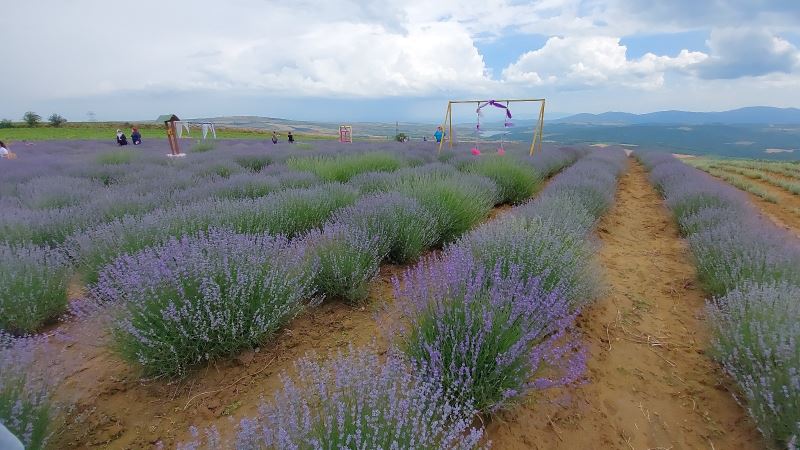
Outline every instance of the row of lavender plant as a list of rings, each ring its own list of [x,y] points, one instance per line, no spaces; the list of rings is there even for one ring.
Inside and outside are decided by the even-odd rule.
[[[171,172],[174,168],[159,165],[146,177],[133,183],[126,182],[128,175],[114,173],[113,177],[132,191],[134,204],[138,195],[148,196],[149,206],[134,214],[129,206],[131,198],[123,199],[115,195],[107,195],[90,204],[72,204],[71,196],[81,196],[68,188],[63,196],[55,184],[24,184],[16,190],[27,192],[29,201],[59,203],[62,207],[46,210],[47,217],[36,215],[42,213],[17,206],[4,210],[4,224],[16,224],[5,230],[4,237],[25,236],[23,241],[49,243],[53,251],[43,246],[18,243],[16,238],[12,239],[15,250],[4,251],[2,262],[9,276],[30,264],[11,256],[15,254],[39,254],[66,253],[86,281],[93,281],[101,267],[119,254],[128,253],[164,242],[168,238],[195,233],[213,227],[228,227],[240,232],[295,235],[322,224],[333,211],[354,201],[358,193],[339,185],[307,186],[318,183],[316,176],[310,173],[290,171],[275,164],[268,166],[263,158],[252,156],[248,160],[236,159],[240,165],[262,170],[232,176],[226,180],[193,187],[191,179]],[[490,189],[488,180],[477,177],[458,179],[455,169],[450,168],[443,180],[407,180],[419,169],[408,169],[404,178],[406,191],[437,215],[437,232],[442,239],[451,239],[466,230],[486,214],[496,198],[487,194]],[[19,295],[0,297],[0,309],[18,311],[7,315],[0,327],[8,330],[31,332],[61,313],[66,301],[66,283],[53,283],[43,279],[64,280],[63,265],[53,265],[41,257],[42,263],[23,278],[16,276],[15,290]],[[327,171],[354,174],[367,169],[390,170],[400,163],[386,155],[370,160],[369,154],[312,160],[326,162]],[[93,220],[104,215],[91,207],[98,202],[118,210],[122,216],[84,230],[80,225],[65,226],[65,222]],[[164,185],[155,179],[169,179],[166,189],[168,197],[177,200],[169,206],[147,212],[154,203],[165,203],[165,196],[155,196],[143,186]],[[52,299],[58,297],[59,302],[48,301],[41,305],[30,304],[32,298]],[[66,186],[86,179],[62,177]],[[21,314],[30,308],[38,309],[37,314]],[[369,164],[360,169],[357,163],[364,160]],[[436,169],[420,169],[424,173],[434,173]],[[537,160],[545,161],[554,159],[548,156]],[[371,171],[370,175],[387,175]],[[268,193],[289,187],[286,191]],[[65,233],[77,229],[71,236]]]
[[[155,375],[182,374],[191,366],[248,346],[259,345],[299,311],[306,300],[318,294],[337,295],[352,299],[360,299],[383,254],[398,263],[411,262],[425,249],[439,242],[437,218],[411,198],[390,192],[366,197],[353,207],[341,209],[321,230],[302,235],[291,243],[286,238],[259,234],[244,235],[202,224],[193,229],[201,231],[197,236],[174,237],[159,245],[131,243],[133,251],[144,245],[144,250],[122,255],[101,271],[99,282],[92,286],[92,300],[72,306],[78,314],[103,313],[110,322],[115,349],[127,359],[139,363],[147,373]],[[13,277],[2,284],[10,289],[17,283],[47,283],[52,286],[38,292],[53,291],[57,311],[66,305],[65,286],[70,271],[63,250],[43,247],[25,257],[35,265],[19,264],[20,248],[7,246],[15,271],[3,273]],[[575,152],[548,152],[536,159],[545,174],[573,161]],[[302,200],[295,197],[282,217],[302,216],[285,229],[301,231],[304,225],[319,223],[323,216],[292,211]],[[126,233],[110,233],[106,242],[98,232],[88,244],[114,252],[120,244],[125,251]],[[14,295],[21,310],[39,305],[38,299]],[[243,222],[235,217],[231,223],[243,223],[241,230],[252,231],[264,221],[258,218]],[[7,369],[18,365],[4,352],[2,361],[10,363],[1,371],[11,381],[14,376]],[[385,382],[417,385],[421,380],[392,378]],[[8,398],[21,399],[29,390],[9,391]],[[491,186],[486,198],[496,199],[492,185],[482,181],[471,186]],[[436,398],[432,391],[418,397],[418,408],[425,404],[421,399]],[[207,208],[205,217],[219,216],[220,210]],[[153,220],[153,233],[159,233],[158,220]],[[478,192],[461,189],[463,195],[468,197]],[[457,187],[456,173],[447,180]],[[51,269],[41,274],[36,271],[45,266]],[[274,208],[269,214],[278,214],[281,208]],[[287,221],[265,221],[280,224]]]
[[[448,394],[459,401],[471,403],[478,411],[486,413],[510,407],[531,390],[573,382],[583,372],[583,354],[567,332],[580,308],[596,295],[598,280],[592,262],[593,249],[588,235],[592,227],[613,201],[617,178],[627,164],[624,152],[598,152],[586,157],[556,177],[535,200],[513,209],[506,217],[484,225],[469,233],[447,248],[443,255],[427,259],[395,281],[396,305],[407,320],[396,332],[398,345],[418,369],[439,382]]]
[[[800,438],[800,301],[800,240],[759,215],[743,193],[680,161],[670,155],[644,153],[637,156],[650,171],[650,179],[665,198],[677,221],[682,234],[687,237],[697,264],[699,277],[706,290],[714,297],[706,304],[712,335],[712,354],[740,388],[735,398],[745,407],[767,439],[781,446],[795,448]]]
[[[357,228],[375,219],[391,226],[377,253],[389,255],[396,263],[412,260],[426,247],[437,241],[432,215],[414,204],[415,200],[390,193],[366,199],[359,209],[370,217],[360,217],[358,208],[349,212],[343,211],[320,232],[324,239],[307,236],[289,245],[286,238],[255,234],[247,236],[213,228],[214,214],[235,212],[213,208],[215,202],[208,202],[194,209],[190,223],[180,223],[180,213],[175,216],[175,226],[165,235],[156,216],[150,221],[127,217],[119,223],[139,224],[140,237],[134,232],[126,234],[126,228],[96,233],[88,240],[73,238],[99,257],[98,267],[105,258],[151,246],[155,241],[163,244],[115,260],[102,274],[102,281],[93,290],[95,305],[82,305],[93,312],[104,305],[113,324],[115,347],[124,355],[158,374],[179,373],[194,364],[263,340],[299,311],[300,301],[323,289],[322,266],[330,268],[328,285],[350,288],[353,284],[347,278],[334,280],[342,270],[336,245],[328,245],[342,235],[352,243],[367,244],[371,239],[360,239]],[[57,314],[66,306],[66,285],[71,271],[63,248],[6,246],[3,251],[3,272],[3,326],[18,332],[28,331]],[[235,224],[243,231],[259,231],[265,222],[291,234],[318,223],[329,214],[325,211],[297,212],[317,201],[311,197],[303,204],[302,191],[286,200],[287,208],[262,208],[261,217],[245,211],[226,222]],[[554,162],[569,163],[575,154],[547,152],[540,159],[544,171],[553,171]],[[185,230],[202,232],[195,238],[185,237],[162,241],[163,237],[178,236]],[[333,186],[334,196],[352,197],[350,192]],[[19,399],[26,392],[18,389],[7,396]],[[13,378],[8,368],[19,364],[9,363],[1,373]],[[2,362],[11,362],[10,353],[3,353]],[[321,201],[327,212],[337,208],[326,203]],[[372,210],[370,202],[383,207]],[[162,237],[152,241],[151,232]],[[307,251],[310,244],[316,245],[313,252]],[[263,220],[264,213],[273,220]],[[399,216],[407,220],[392,221]]]
[[[426,258],[395,281],[396,302],[389,314],[392,318],[385,328],[395,344],[386,362],[380,364],[373,348],[329,356],[326,363],[318,363],[314,355],[297,362],[298,377],[284,379],[284,387],[271,402],[262,405],[257,418],[241,420],[234,447],[241,448],[475,448],[481,446],[482,429],[469,427],[475,412],[488,413],[510,405],[530,390],[571,382],[581,374],[583,354],[564,336],[577,311],[566,294],[569,283],[546,284],[544,274],[561,263],[552,259],[537,272],[523,270],[524,265],[505,261],[494,264],[482,258],[481,251],[470,249],[468,243],[478,241],[490,246],[483,233],[495,225],[499,231],[524,221],[540,222],[536,207],[532,203],[513,209],[514,218],[483,226],[446,248],[443,256]],[[598,186],[610,204],[616,179],[624,163],[624,155],[587,157],[555,179],[543,194],[555,203],[558,191],[577,184],[587,171],[611,170],[611,186]],[[179,448],[224,447],[220,435],[212,428],[203,434],[194,429],[195,440]],[[591,251],[567,256],[570,246],[564,244],[560,258],[575,263]],[[587,264],[584,270],[571,270],[564,278],[591,275]],[[585,241],[589,231],[587,227],[571,239]],[[543,257],[530,253],[522,256],[526,261]],[[551,377],[543,374],[544,366],[558,375]],[[553,219],[552,231],[560,229]],[[608,203],[593,209],[601,212]],[[547,172],[558,170],[555,163]]]
[[[182,375],[191,366],[262,342],[301,309],[302,302],[313,296],[342,298],[353,303],[366,299],[368,284],[385,258],[402,264],[413,261],[425,250],[440,242],[440,218],[413,198],[390,192],[367,195],[351,206],[338,209],[322,227],[314,228],[325,216],[313,215],[313,220],[305,220],[304,208],[321,208],[325,203],[318,198],[305,205],[295,197],[291,203],[270,208],[246,209],[248,215],[263,210],[292,219],[290,228],[264,228],[275,222],[259,216],[248,222],[262,227],[233,226],[231,231],[212,230],[193,237],[189,233],[176,240],[121,256],[101,271],[92,292],[95,309],[112,311],[116,316],[111,317],[114,343],[125,358],[141,365],[152,375]],[[460,205],[473,208],[477,198],[486,198],[481,211],[466,227],[486,216],[494,203],[496,189],[491,181],[484,179],[477,183],[462,183],[451,175],[434,181],[448,183],[463,195]],[[234,213],[205,208],[202,213],[211,218],[223,217],[235,225],[242,224]],[[274,284],[273,276],[286,282],[281,291],[262,285],[266,280]],[[281,236],[279,249],[269,235],[296,237],[292,242]],[[113,241],[102,247],[118,251],[120,243]],[[437,204],[447,204],[453,198],[443,196]],[[285,270],[294,270],[301,279],[294,279]],[[89,244],[96,245],[102,240],[94,235]],[[109,235],[118,240],[121,234],[117,230]],[[280,268],[274,266],[278,260],[284,261]]]

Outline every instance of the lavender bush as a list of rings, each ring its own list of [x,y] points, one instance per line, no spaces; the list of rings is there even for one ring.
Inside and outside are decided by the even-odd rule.
[[[63,176],[54,176],[50,177],[39,177],[17,185],[17,195],[20,203],[34,209],[47,209],[58,208],[76,205],[88,199],[96,189],[95,183],[87,179]]]
[[[44,324],[56,318],[66,310],[67,302],[67,288],[71,272],[70,264],[63,250],[59,248],[53,249],[29,245],[23,246],[11,246],[0,244],[0,329],[17,334],[24,334],[36,331]]]
[[[582,234],[572,234],[563,229],[559,221],[545,222],[536,216],[529,220],[510,218],[489,223],[468,234],[454,244],[448,251],[449,253],[470,252],[475,263],[483,267],[485,271],[497,270],[500,277],[518,276],[523,280],[534,277],[538,277],[541,288],[546,292],[559,291],[569,302],[573,309],[585,304],[596,296],[599,281],[593,263],[594,249],[587,242]]]
[[[352,206],[341,209],[333,215],[330,221],[361,229],[366,235],[379,237],[379,244],[381,248],[381,253],[386,253],[390,261],[401,264],[416,260],[423,251],[432,246],[439,238],[436,228],[436,218],[414,200],[396,193],[387,193],[364,197]]]
[[[790,448],[797,445],[800,417],[800,355],[797,344],[800,329],[796,326],[800,317],[797,300],[800,294],[800,242],[793,236],[760,217],[741,192],[671,157],[643,154],[638,156],[651,170],[650,178],[665,198],[689,242],[697,263],[699,276],[707,290],[718,298],[708,304],[709,321],[714,337],[712,353],[737,383],[741,391],[742,402],[767,438]]]
[[[569,147],[561,147],[557,149],[546,148],[542,151],[531,156],[531,163],[538,171],[542,177],[547,178],[575,162],[577,159],[586,155],[587,151],[584,149]]]
[[[386,256],[386,250],[381,241],[383,236],[371,234],[370,230],[338,223],[329,223],[321,230],[313,230],[301,239],[309,247],[310,251],[317,259],[319,266],[314,283],[318,293],[328,297],[340,297],[351,303],[358,303],[366,299],[368,292],[368,283],[378,272],[381,260]]]
[[[437,232],[442,243],[450,242],[487,217],[498,198],[497,186],[489,179],[477,176],[462,176],[443,179],[427,178],[401,180],[395,187],[401,193],[415,199],[435,217],[437,222]]]
[[[443,392],[420,376],[412,373],[400,357],[390,354],[383,363],[373,349],[355,350],[351,348],[349,353],[330,355],[327,362],[320,363],[313,354],[296,362],[297,376],[294,380],[284,375],[283,388],[275,394],[272,402],[262,404],[257,417],[240,421],[234,447],[238,449],[391,449],[407,449],[416,448],[452,450],[481,448],[482,430],[471,427],[472,411],[469,407],[452,406]],[[196,441],[181,445],[178,449],[218,448],[219,440],[213,429],[204,442],[195,429]]]
[[[382,152],[371,152],[362,154],[315,157],[295,158],[287,160],[287,165],[294,170],[310,171],[325,180],[332,181],[346,182],[356,175],[366,172],[382,172],[393,171],[404,165],[399,158],[393,154]]]
[[[466,164],[463,170],[469,173],[473,173],[485,176],[494,181],[499,186],[499,198],[502,203],[517,204],[530,198],[535,192],[539,190],[543,182],[542,178],[534,168],[527,160],[501,156],[488,156]]]
[[[783,447],[797,445],[800,439],[800,301],[800,287],[784,283],[763,285],[747,285],[730,292],[725,296],[708,303],[707,310],[713,336],[713,354],[740,387],[742,392],[743,404],[766,436]]]
[[[784,281],[800,284],[800,243],[789,234],[769,224],[755,219],[744,227],[741,222],[726,222],[697,232],[689,237],[689,242],[696,260],[698,275],[706,290],[713,295],[720,296],[737,287],[747,283],[770,283]]]
[[[259,234],[264,232],[275,235],[296,236],[312,228],[321,226],[334,211],[355,201],[357,194],[354,190],[339,184],[328,184],[306,189],[292,189],[278,192],[253,200],[248,199],[235,201],[211,200],[154,212],[140,217],[128,217],[95,227],[85,232],[75,234],[66,240],[71,254],[78,262],[85,279],[90,282],[95,281],[98,270],[118,255],[125,253],[133,253],[152,245],[157,245],[172,237],[194,234],[213,227],[228,228],[241,233]]]
[[[92,295],[100,304],[115,306],[112,322],[114,346],[125,359],[140,364],[148,375],[182,376],[192,366],[225,355],[229,355],[247,347],[260,345],[301,310],[303,301],[312,294],[315,267],[302,243],[291,243],[282,237],[240,235],[223,230],[212,230],[197,236],[173,239],[161,246],[148,249],[136,254],[122,256],[101,271],[98,283],[92,287]]]
[[[423,377],[441,385],[444,392],[458,403],[473,405],[478,411],[487,412],[508,407],[531,390],[572,382],[583,370],[583,356],[565,334],[574,317],[569,311],[568,301],[559,287],[546,292],[540,278],[524,278],[517,267],[510,268],[511,273],[504,276],[499,266],[493,270],[487,270],[467,252],[452,252],[442,259],[431,258],[406,271],[402,280],[394,279],[396,305],[407,322],[399,330],[399,345]]]
[[[273,162],[269,156],[263,155],[242,155],[234,158],[235,162],[244,168],[249,170],[253,172],[259,172]]]
[[[35,450],[44,448],[52,431],[51,426],[56,410],[52,397],[53,386],[52,380],[35,365],[38,357],[40,364],[43,359],[42,347],[47,345],[44,338],[36,337],[15,338],[0,331],[0,422],[19,439],[27,449]]]

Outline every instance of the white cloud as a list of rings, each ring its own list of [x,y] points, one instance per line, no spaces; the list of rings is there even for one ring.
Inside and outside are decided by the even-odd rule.
[[[465,95],[515,95],[535,84],[537,91],[564,98],[571,89],[592,89],[592,96],[581,101],[598,105],[633,88],[665,104],[691,84],[696,99],[707,88],[721,106],[729,97],[718,92],[719,84],[738,92],[740,84],[723,82],[738,76],[757,76],[764,95],[790,103],[800,82],[797,48],[784,38],[800,37],[798,0],[751,1],[735,0],[653,2],[646,0],[381,0],[370,2],[355,0],[299,0],[288,3],[275,0],[233,0],[217,3],[206,0],[139,0],[134,6],[115,0],[40,0],[33,2],[17,2],[4,8],[0,20],[3,35],[24,44],[0,46],[4,82],[0,84],[0,117],[17,117],[34,105],[71,104],[75,111],[104,108],[128,114],[133,98],[145,106],[156,96],[166,110],[179,102],[207,112],[215,105],[234,105],[238,99],[354,98],[373,99],[388,97],[440,98]],[[669,50],[630,58],[620,40],[653,34],[692,31],[707,32],[716,27],[708,42],[709,52]],[[521,54],[486,55],[494,64],[519,58],[494,77],[486,66],[475,42],[510,37],[539,42],[540,36],[550,37],[544,46]],[[750,27],[742,31],[719,28],[744,22]],[[680,72],[679,83],[666,75]],[[515,42],[498,52],[519,46]]]
[[[724,78],[737,78],[751,76],[760,76],[775,73],[791,73],[795,71],[800,71],[800,50],[789,42],[762,29],[725,28],[713,30],[707,44],[711,51],[710,58],[696,65],[694,69],[700,77],[709,79]]]
[[[572,88],[607,86],[622,86],[647,89],[657,88],[663,86],[665,72],[672,70],[684,70],[708,57],[703,53],[684,50],[674,57],[657,55],[648,53],[637,59],[628,59],[626,46],[620,44],[620,38],[602,36],[578,37],[551,37],[542,48],[525,53],[516,61],[503,70],[503,77],[511,83],[527,83],[535,85],[551,85]]]

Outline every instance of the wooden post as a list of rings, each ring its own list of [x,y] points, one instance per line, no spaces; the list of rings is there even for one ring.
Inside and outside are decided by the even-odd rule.
[[[180,152],[179,145],[176,134],[175,121],[166,122],[167,128],[167,133],[168,139],[170,146],[172,156],[173,155],[178,155]]]
[[[444,135],[448,120],[449,115],[450,117],[451,107],[450,102],[448,102],[448,107],[446,111],[446,114],[443,121],[441,125],[442,132]],[[441,153],[442,148],[444,144],[444,136],[442,136],[442,140],[438,143],[438,148],[437,153]]]
[[[448,136],[449,140],[448,141],[449,148],[451,148],[452,150],[453,144],[453,139],[454,141],[452,129],[453,131],[452,122],[452,102],[448,102],[448,107],[449,127]]]

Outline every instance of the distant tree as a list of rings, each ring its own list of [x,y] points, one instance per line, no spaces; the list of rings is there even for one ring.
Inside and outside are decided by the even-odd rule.
[[[56,113],[53,113],[48,119],[49,123],[54,127],[59,127],[63,124],[67,122],[67,119],[66,119],[62,116]]]
[[[41,116],[40,116],[34,112],[30,111],[29,111],[25,113],[23,117],[23,121],[30,127],[35,127],[41,120]]]
[[[0,121],[0,129],[9,128],[13,128],[13,124],[11,120],[5,119],[4,119]]]
[[[407,136],[403,133],[399,133],[395,135],[395,140],[399,142],[404,142],[407,140]]]

